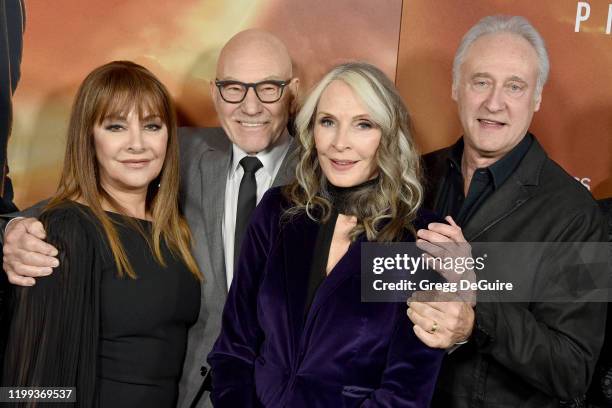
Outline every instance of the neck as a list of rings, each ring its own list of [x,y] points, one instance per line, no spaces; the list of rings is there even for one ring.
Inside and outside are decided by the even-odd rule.
[[[348,187],[339,187],[332,184],[328,181],[326,186],[327,188],[327,197],[330,201],[334,209],[340,214],[351,215],[355,215],[352,209],[356,193],[373,189],[378,183],[378,177],[376,177],[359,184]]]
[[[147,189],[143,189],[131,191],[121,191],[103,186],[106,192],[116,201],[120,208],[116,208],[110,203],[105,200],[102,201],[102,208],[107,211],[115,212],[119,210],[129,216],[142,219],[148,219],[146,209],[146,201]]]
[[[471,182],[471,180],[475,171],[480,168],[485,168],[490,166],[500,159],[497,157],[483,157],[476,152],[471,149],[466,145],[463,151],[461,163],[461,171],[463,176],[464,184],[464,194],[467,195],[467,191]]]

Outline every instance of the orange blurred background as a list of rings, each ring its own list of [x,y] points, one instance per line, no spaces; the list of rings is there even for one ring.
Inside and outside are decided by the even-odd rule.
[[[482,16],[499,13],[525,15],[539,29],[548,44],[552,68],[549,82],[544,90],[542,108],[536,115],[532,128],[551,156],[600,198],[612,195],[612,36],[604,33],[608,10],[607,1],[591,2],[591,17],[581,24],[580,32],[574,32],[578,1],[560,0],[521,1],[485,0],[458,1],[396,0],[308,0],[183,0],[176,2],[157,0],[87,0],[31,0],[26,3],[27,18],[21,80],[14,99],[14,126],[9,148],[9,162],[17,206],[24,208],[54,193],[61,169],[69,109],[78,84],[96,66],[117,59],[132,60],[149,68],[167,85],[176,100],[182,125],[213,126],[217,124],[208,89],[208,81],[214,78],[216,58],[223,44],[237,32],[250,27],[264,28],[276,34],[287,43],[302,81],[302,94],[332,65],[351,59],[365,60],[376,64],[395,80],[413,115],[417,141],[424,153],[450,144],[461,134],[455,106],[450,97],[452,56],[464,32]]]
[[[414,117],[416,138],[423,151],[428,152],[451,144],[462,134],[455,104],[451,98],[451,71],[454,54],[464,33],[482,17],[495,14],[521,15],[529,19],[544,38],[548,49],[551,66],[549,80],[544,88],[541,109],[535,114],[531,129],[551,157],[567,171],[589,188],[596,198],[612,197],[612,35],[605,34],[610,1],[590,1],[590,18],[580,24],[579,32],[574,31],[579,2],[567,0],[449,0],[432,2],[427,0],[405,0],[403,8],[396,82]]]

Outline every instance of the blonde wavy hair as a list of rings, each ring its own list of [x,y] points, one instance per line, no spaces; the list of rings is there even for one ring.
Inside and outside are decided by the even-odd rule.
[[[335,67],[318,83],[304,101],[295,121],[296,135],[299,145],[297,150],[298,160],[295,181],[284,188],[284,194],[292,206],[284,213],[288,216],[304,213],[315,221],[327,222],[331,213],[331,205],[327,188],[328,182],[320,167],[314,140],[314,130],[319,99],[332,81],[342,81],[350,87],[366,108],[373,122],[381,131],[381,139],[375,157],[378,170],[378,176],[372,188],[357,189],[349,199],[351,214],[356,216],[357,224],[350,234],[352,240],[364,232],[369,241],[387,242],[399,240],[409,231],[415,233],[412,223],[423,200],[420,157],[410,133],[411,123],[408,112],[394,85],[383,72],[373,65],[362,62],[349,62]]]

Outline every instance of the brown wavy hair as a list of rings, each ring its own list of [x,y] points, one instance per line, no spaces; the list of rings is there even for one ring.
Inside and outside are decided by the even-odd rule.
[[[326,221],[332,211],[327,188],[328,182],[320,166],[314,142],[314,129],[318,104],[322,94],[332,81],[344,81],[362,101],[373,121],[381,130],[381,140],[375,156],[378,169],[377,182],[370,188],[358,189],[347,201],[350,205],[350,213],[357,217],[357,224],[350,234],[352,240],[364,232],[369,240],[382,242],[400,240],[408,230],[415,233],[412,223],[423,200],[420,158],[410,132],[411,124],[410,117],[404,103],[394,85],[383,72],[373,65],[362,62],[350,62],[335,67],[318,83],[304,101],[295,121],[296,137],[299,142],[297,151],[298,159],[295,181],[284,188],[284,194],[293,206],[285,212],[289,216],[304,212],[315,221]]]
[[[85,79],[79,88],[73,105],[69,122],[65,157],[63,170],[57,191],[46,207],[45,211],[65,205],[68,201],[77,201],[87,205],[102,227],[110,246],[120,277],[126,274],[131,278],[137,278],[117,233],[114,220],[103,210],[102,201],[106,202],[118,213],[127,214],[126,210],[101,186],[93,136],[94,126],[101,124],[106,117],[125,115],[133,109],[142,118],[146,114],[157,114],[168,129],[168,142],[165,159],[159,176],[149,184],[146,200],[146,212],[152,215],[152,237],[148,238],[138,223],[129,218],[125,219],[146,238],[158,263],[165,266],[161,251],[162,239],[172,253],[180,257],[194,276],[201,280],[202,276],[190,251],[191,235],[186,222],[179,212],[178,203],[179,175],[179,157],[176,116],[171,96],[165,87],[152,73],[142,66],[128,61],[114,61],[94,69]]]

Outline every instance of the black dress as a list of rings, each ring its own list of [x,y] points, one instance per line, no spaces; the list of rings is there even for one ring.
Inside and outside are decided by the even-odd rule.
[[[138,279],[119,278],[109,246],[99,224],[87,207],[72,203],[63,208],[52,210],[41,217],[48,233],[48,241],[60,250],[60,265],[50,277],[39,278],[35,287],[18,289],[4,369],[3,384],[13,386],[75,386],[78,406],[125,407],[172,407],[176,405],[178,385],[185,353],[188,328],[197,320],[200,303],[200,284],[183,263],[175,258],[163,243],[162,250],[165,268],[157,263],[147,242],[138,229],[150,236],[152,224],[144,220],[130,219],[138,225],[128,222],[130,218],[107,212],[115,223],[120,239]]]

